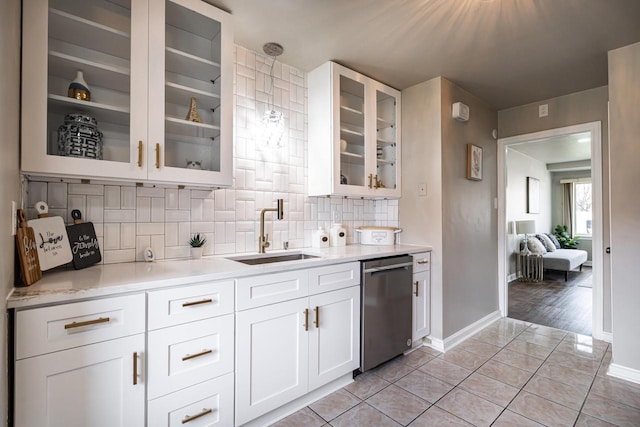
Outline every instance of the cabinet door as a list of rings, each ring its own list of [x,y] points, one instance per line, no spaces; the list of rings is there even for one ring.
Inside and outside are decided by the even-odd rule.
[[[82,2],[74,0],[24,0],[23,27],[28,30],[23,32],[22,138],[21,167],[25,173],[67,176],[139,179],[147,177],[146,160],[143,148],[147,140],[147,39],[148,33],[147,0],[127,1],[89,0]],[[69,85],[76,77],[80,70],[90,91],[90,101],[67,97]]]
[[[244,311],[236,314],[236,424],[241,425],[286,403],[306,393],[308,388],[308,333],[305,329],[310,328],[311,315],[305,316],[308,298],[301,298],[296,300],[275,304]]]
[[[15,368],[15,427],[42,426],[91,427],[144,426],[145,387],[141,373],[145,371],[142,362],[144,347],[144,334],[132,336],[17,361]]]
[[[198,0],[150,0],[149,16],[150,28],[149,53],[149,144],[147,153],[150,159],[148,173],[149,179],[156,181],[183,182],[213,186],[230,186],[232,181],[232,125],[233,43],[232,20],[229,14]]]
[[[430,333],[430,271],[428,270],[413,274],[414,287],[413,306],[413,328],[412,339],[414,343],[418,340],[426,336]]]
[[[400,92],[376,81],[370,81],[371,92],[370,98],[372,111],[370,115],[372,127],[366,136],[372,138],[368,142],[372,148],[369,152],[372,157],[371,163],[376,164],[373,168],[375,193],[375,197],[400,197],[401,193],[400,170],[401,157],[400,152],[401,119],[400,114]]]
[[[360,357],[360,286],[356,286],[348,288],[316,295],[309,298],[310,316],[312,326],[309,338],[309,389],[312,390],[354,370],[359,367]]]

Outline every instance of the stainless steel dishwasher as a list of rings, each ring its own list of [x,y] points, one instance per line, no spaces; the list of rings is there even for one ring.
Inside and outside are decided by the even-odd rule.
[[[362,274],[361,307],[361,372],[366,371],[401,354],[411,347],[412,327],[412,274],[413,258],[408,255],[404,255],[365,261],[361,263]]]

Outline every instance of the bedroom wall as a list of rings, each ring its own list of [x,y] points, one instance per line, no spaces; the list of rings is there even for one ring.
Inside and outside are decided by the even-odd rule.
[[[536,232],[550,232],[552,227],[551,182],[551,175],[547,169],[546,164],[513,149],[508,147],[506,159],[507,167],[507,185],[506,192],[507,220],[510,225],[507,243],[507,252],[509,256],[509,274],[515,274],[516,268],[516,254],[519,250],[519,244],[522,239],[522,235],[518,236],[513,228],[513,222],[523,220],[536,220]],[[527,213],[527,177],[537,178],[540,182],[540,213],[536,214]]]
[[[591,177],[591,171],[588,170],[584,171],[575,171],[553,172],[551,174],[552,185],[551,186],[551,203],[552,207],[551,216],[551,227],[554,228],[559,224],[563,224],[562,204],[563,198],[563,184],[560,184],[560,180],[564,179],[581,178]],[[589,238],[580,238],[578,248],[587,251],[588,255],[587,259],[589,263],[592,262],[592,240]]]

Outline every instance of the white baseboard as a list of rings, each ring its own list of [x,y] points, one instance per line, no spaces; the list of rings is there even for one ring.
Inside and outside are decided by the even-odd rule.
[[[634,369],[611,363],[609,367],[607,374],[610,376],[628,381],[635,383],[640,384],[640,370]]]
[[[516,273],[512,273],[508,275],[507,279],[507,283],[509,283],[517,279],[517,275]]]
[[[594,331],[593,336],[593,338],[605,341],[612,344],[612,340],[613,336],[611,332],[600,331],[598,332]]]
[[[585,266],[593,267],[592,266],[592,261],[586,261],[582,264]]]
[[[465,340],[479,332],[484,328],[498,319],[502,318],[501,311],[497,310],[448,337],[442,340],[437,344],[443,348],[433,347],[443,352],[449,351]]]

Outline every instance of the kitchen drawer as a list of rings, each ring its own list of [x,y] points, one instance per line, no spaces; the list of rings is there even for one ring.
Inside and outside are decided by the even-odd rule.
[[[234,317],[232,313],[227,315],[149,332],[148,337],[148,379],[148,398],[153,399],[227,373],[234,370]]]
[[[230,426],[234,425],[233,417],[234,413],[234,381],[233,373],[208,381],[148,402],[148,426],[159,427],[169,426],[176,427],[185,425],[190,426]]]
[[[347,263],[309,269],[309,293],[312,295],[320,293],[344,288],[360,284],[360,262]]]
[[[141,294],[110,298],[74,303],[18,311],[16,315],[16,360],[85,345],[145,332],[145,294]]]
[[[424,252],[420,253],[412,254],[413,258],[413,273],[416,273],[424,271],[430,270],[431,258],[431,252]]]
[[[308,296],[309,287],[308,286],[309,270],[298,270],[288,272],[249,277],[237,279],[236,284],[236,310],[239,311],[294,299]]]
[[[153,330],[169,326],[177,325],[231,313],[234,309],[234,284],[232,280],[217,282],[211,282],[157,291],[148,292],[148,329]]]

